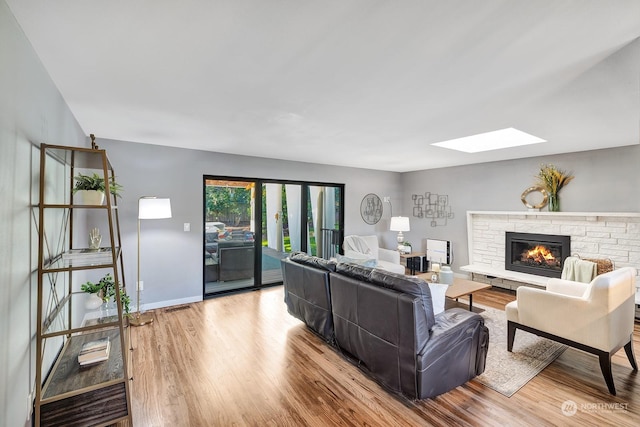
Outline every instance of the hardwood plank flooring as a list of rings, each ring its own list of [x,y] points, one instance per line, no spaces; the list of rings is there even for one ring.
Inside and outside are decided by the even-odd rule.
[[[622,349],[613,357],[613,369],[618,396],[609,395],[600,371],[597,358],[570,348],[512,397],[507,398],[474,380],[432,400],[412,401],[387,392],[312,333],[299,321],[288,314],[284,305],[282,286],[263,290],[227,296],[179,307],[154,311],[157,319],[153,324],[132,329],[134,378],[132,384],[133,418],[135,426],[295,426],[549,426],[553,425],[640,426],[640,378],[631,369]],[[501,309],[515,297],[513,293],[491,289],[474,294],[474,303]],[[561,406],[567,399],[577,403],[577,413],[571,417],[563,415]],[[640,356],[640,329],[636,323],[635,335],[635,353]]]

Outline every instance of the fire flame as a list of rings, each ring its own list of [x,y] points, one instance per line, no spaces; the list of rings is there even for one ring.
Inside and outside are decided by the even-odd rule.
[[[523,252],[523,259],[528,260],[532,260],[538,263],[546,263],[551,265],[556,264],[557,260],[548,248],[542,245],[536,245],[533,249]]]

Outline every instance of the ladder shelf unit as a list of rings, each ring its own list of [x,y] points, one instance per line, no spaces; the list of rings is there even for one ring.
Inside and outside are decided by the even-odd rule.
[[[131,426],[130,363],[129,327],[121,298],[125,289],[117,201],[109,188],[115,180],[115,173],[105,151],[95,146],[89,148],[42,144],[40,150],[39,200],[34,218],[38,232],[36,355],[34,415],[35,426],[106,426],[126,420]],[[105,181],[105,204],[83,204],[73,192],[74,178],[79,173],[97,175]],[[98,307],[90,303],[91,295],[81,290],[81,283],[111,275],[115,284],[115,300]],[[88,365],[79,365],[78,356],[84,345],[108,337],[109,347],[107,360]],[[88,230],[98,226],[103,231],[101,248],[96,249],[89,248]]]

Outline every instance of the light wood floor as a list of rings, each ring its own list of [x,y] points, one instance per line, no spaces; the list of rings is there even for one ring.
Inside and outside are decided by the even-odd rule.
[[[134,426],[361,426],[498,426],[593,425],[640,426],[640,378],[631,369],[623,350],[614,355],[614,375],[618,396],[609,395],[600,371],[597,358],[571,348],[509,399],[473,380],[433,400],[411,401],[388,393],[309,331],[303,324],[289,315],[284,305],[282,286],[264,290],[222,297],[171,309],[157,310],[154,324],[132,329],[134,378],[132,384],[133,416]],[[515,298],[511,293],[488,290],[475,294],[474,303],[500,308]],[[562,414],[561,406],[567,399],[577,403],[577,413],[570,418]],[[640,357],[640,327],[635,326],[635,352]]]

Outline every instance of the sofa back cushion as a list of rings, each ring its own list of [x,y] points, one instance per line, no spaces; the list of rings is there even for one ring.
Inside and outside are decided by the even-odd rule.
[[[281,259],[285,297],[284,297],[288,312],[295,317],[303,321],[307,326],[320,335],[328,342],[332,342],[334,333],[331,302],[329,291],[329,270],[322,268],[317,268],[312,260],[306,259],[310,264],[295,262],[289,258]]]
[[[410,397],[417,397],[417,354],[428,344],[430,333],[422,302],[418,297],[337,272],[330,274],[330,292],[332,304],[336,345],[346,354],[356,359],[358,365],[387,387]],[[338,270],[347,266],[339,264]]]
[[[367,282],[371,281],[371,275],[374,270],[374,268],[355,263],[345,262],[338,262],[335,271],[358,280]]]
[[[309,255],[303,252],[296,252],[291,254],[289,258],[293,261],[297,263],[302,264],[321,269],[328,271],[336,271],[336,262],[318,257]]]
[[[424,310],[425,321],[429,330],[433,327],[435,321],[431,290],[427,282],[420,278],[391,272],[384,270],[376,269],[371,272],[370,280],[373,284],[408,294],[418,298],[420,301]]]

